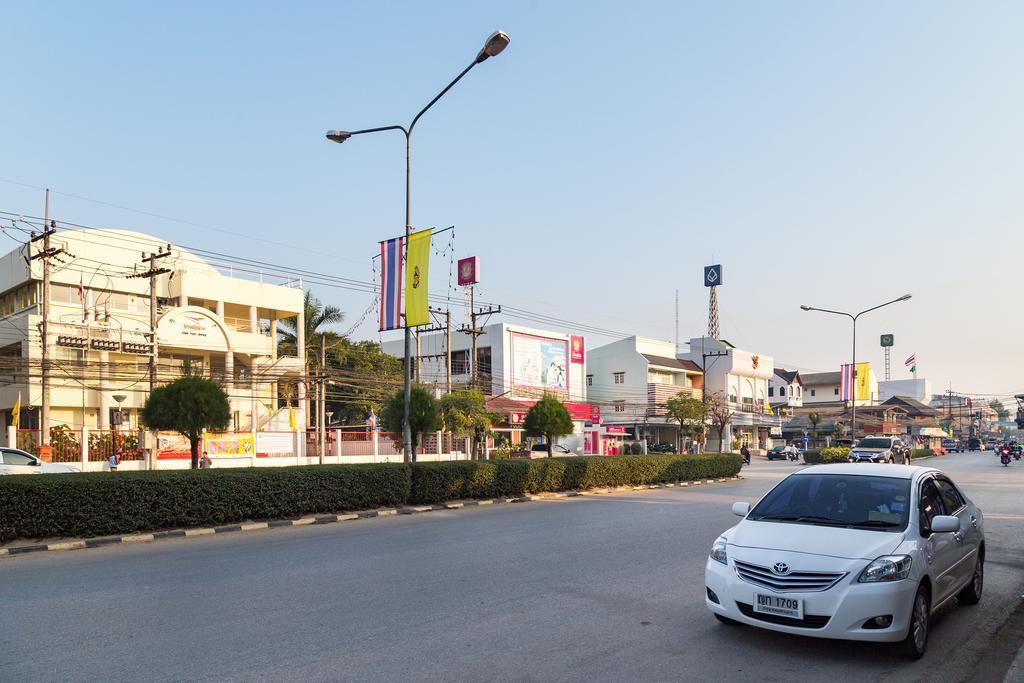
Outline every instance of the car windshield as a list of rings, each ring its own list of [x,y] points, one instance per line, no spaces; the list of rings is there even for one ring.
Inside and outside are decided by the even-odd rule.
[[[775,451],[781,451],[785,449],[785,446],[781,445],[775,445],[777,446],[773,446],[772,450]]]
[[[910,479],[876,476],[825,474],[799,474],[788,477],[769,493],[748,515],[747,520],[794,523],[868,529],[893,532],[905,529],[909,521]]]
[[[890,447],[891,443],[888,439],[874,438],[864,438],[857,443],[857,447],[861,448],[878,449],[885,449]]]

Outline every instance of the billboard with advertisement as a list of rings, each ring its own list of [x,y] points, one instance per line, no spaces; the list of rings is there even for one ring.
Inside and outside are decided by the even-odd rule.
[[[568,393],[569,344],[567,340],[541,337],[519,333],[511,333],[511,355],[512,359],[511,376],[512,387],[534,389],[559,394]]]

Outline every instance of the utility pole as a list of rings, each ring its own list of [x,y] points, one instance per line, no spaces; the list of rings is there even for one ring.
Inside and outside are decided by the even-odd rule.
[[[319,463],[324,465],[324,455],[326,448],[326,378],[326,353],[325,334],[321,334],[320,370],[319,375],[318,408],[318,416],[319,430],[318,439]]]
[[[417,328],[416,348],[417,360],[416,368],[418,380],[421,369],[422,358],[433,359],[441,359],[441,354],[429,354],[425,356],[421,355],[420,342],[420,333],[445,332],[445,351],[444,355],[446,368],[446,390],[449,394],[452,390],[451,349],[451,311],[431,308],[428,311],[435,316],[435,324],[430,327]],[[445,325],[440,324],[440,313],[445,314]]]
[[[30,257],[30,260],[42,259],[43,275],[43,282],[39,308],[41,319],[39,327],[41,346],[41,386],[40,435],[42,445],[49,445],[50,385],[50,376],[48,342],[48,321],[50,290],[50,259],[66,251],[52,248],[50,238],[56,231],[56,223],[48,218],[49,189],[45,189],[45,196],[43,232],[37,236],[33,231],[30,240],[31,244],[43,240],[43,249]]]
[[[158,275],[169,273],[170,269],[158,266],[158,261],[171,255],[171,245],[167,244],[164,251],[156,252],[150,252],[149,256],[142,252],[141,261],[149,266],[147,270],[127,276],[129,278],[136,278],[149,277],[150,321],[150,339],[149,388],[150,395],[156,389],[158,356],[157,331],[157,310],[156,279]]]
[[[477,388],[478,373],[477,350],[477,341],[478,337],[484,334],[484,330],[477,324],[477,318],[489,318],[490,316],[501,312],[501,307],[490,307],[477,311],[475,307],[474,293],[475,287],[470,285],[470,313],[471,325],[467,326],[463,325],[459,331],[471,335],[471,388]]]

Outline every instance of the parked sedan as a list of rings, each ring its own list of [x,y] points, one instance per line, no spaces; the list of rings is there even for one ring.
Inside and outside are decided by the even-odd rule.
[[[0,475],[61,473],[80,472],[78,468],[60,463],[47,463],[36,456],[18,449],[4,448],[0,451]]]
[[[769,492],[752,510],[748,503],[734,503],[733,511],[745,519],[715,540],[705,569],[706,605],[723,624],[739,623],[796,635],[879,642],[900,642],[908,655],[918,659],[926,650],[932,613],[957,596],[962,604],[977,604],[982,596],[985,549],[982,513],[946,475],[935,469],[914,466],[871,464],[815,466],[790,475]]]

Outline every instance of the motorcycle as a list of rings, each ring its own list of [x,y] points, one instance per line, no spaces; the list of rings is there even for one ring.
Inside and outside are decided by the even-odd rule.
[[[1000,450],[1000,460],[1004,467],[1009,465],[1011,461],[1010,450],[1009,448],[1004,446]]]
[[[789,461],[795,462],[799,460],[800,456],[800,452],[795,449],[789,452],[788,457]]]

